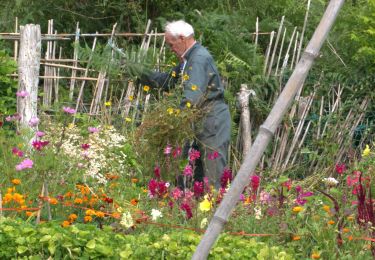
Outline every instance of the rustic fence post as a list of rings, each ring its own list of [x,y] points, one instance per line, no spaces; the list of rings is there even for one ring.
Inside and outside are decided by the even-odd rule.
[[[252,141],[251,138],[251,123],[250,119],[249,102],[249,98],[252,93],[252,90],[249,90],[246,84],[241,84],[240,91],[238,94],[237,99],[238,99],[241,111],[241,129],[242,151],[242,158],[245,158],[247,153],[251,146]]]
[[[32,117],[37,117],[37,100],[39,77],[41,50],[41,31],[39,25],[29,24],[20,27],[20,48],[18,62],[18,77],[19,81],[18,86],[18,93],[24,93],[17,96],[17,111],[21,117],[21,127],[25,128],[29,126],[29,122]]]

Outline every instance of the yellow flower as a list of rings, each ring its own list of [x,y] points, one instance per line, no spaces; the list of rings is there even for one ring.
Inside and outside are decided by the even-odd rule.
[[[134,98],[132,95],[128,97],[129,101],[132,101]]]
[[[75,125],[73,123],[69,123],[68,126],[69,130],[70,129],[74,128]]]
[[[183,76],[183,81],[185,81],[189,80],[189,75],[185,74]]]
[[[302,211],[303,209],[303,207],[297,206],[295,207],[291,210],[295,213],[298,213]]]
[[[11,182],[15,185],[18,185],[22,182],[18,179],[13,179]]]
[[[330,212],[330,207],[327,205],[323,205],[323,210],[327,212],[327,213]]]
[[[199,204],[199,209],[202,211],[210,211],[210,210],[212,206],[210,201],[206,198]]]
[[[363,152],[362,154],[362,158],[363,157],[369,156],[371,151],[368,144],[367,146],[366,144],[366,147]]]
[[[177,115],[181,112],[180,109],[175,109],[175,114]]]
[[[320,258],[320,254],[318,253],[312,253],[311,258],[314,259],[319,259]]]
[[[176,63],[174,62],[170,63],[173,65],[171,66],[176,66]]]
[[[89,216],[92,215],[96,214],[95,213],[95,211],[91,209],[87,209],[89,210],[86,210],[85,214]]]
[[[191,89],[194,91],[196,91],[198,87],[196,85],[192,85]]]
[[[335,221],[331,220],[330,219],[327,223],[330,225],[336,224],[335,223]]]
[[[133,120],[131,118],[127,117],[125,119],[126,122],[131,122]]]
[[[167,111],[169,115],[172,115],[174,111],[174,109],[172,108],[168,108]]]
[[[20,143],[16,146],[21,149],[22,147],[23,149],[23,144],[21,143]]]
[[[173,70],[171,75],[172,77],[176,77],[176,72],[174,71]]]
[[[145,85],[143,88],[144,91],[147,92],[151,89],[150,88],[148,85]]]
[[[354,220],[354,216],[352,215],[351,215],[347,217],[348,222],[349,221],[353,221]]]
[[[98,211],[96,211],[95,214],[97,217],[103,218],[105,216],[104,212]]]
[[[111,101],[107,101],[106,103],[105,101],[105,106],[108,107],[112,106],[111,105]]]
[[[191,103],[189,102],[187,102],[186,105],[187,108],[190,108],[191,107]]]

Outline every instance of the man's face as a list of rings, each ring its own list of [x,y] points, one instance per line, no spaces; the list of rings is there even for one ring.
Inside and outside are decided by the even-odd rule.
[[[175,37],[171,35],[171,34],[167,32],[165,35],[165,39],[166,43],[175,54],[180,58],[187,48],[186,39],[184,36],[179,36]]]

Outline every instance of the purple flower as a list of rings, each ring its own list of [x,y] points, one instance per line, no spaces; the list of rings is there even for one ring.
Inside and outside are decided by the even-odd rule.
[[[28,168],[31,169],[33,165],[33,161],[30,159],[24,159],[21,163],[16,166],[16,170],[19,171],[23,170]]]
[[[18,91],[16,94],[16,96],[24,98],[24,97],[29,96],[29,93],[25,90],[20,90],[22,91]]]
[[[189,164],[187,164],[184,169],[183,171],[183,175],[186,176],[190,177],[193,176],[193,170],[191,165]]]
[[[95,127],[88,127],[88,131],[91,133],[98,133],[99,131],[99,129]]]
[[[63,107],[63,111],[68,114],[71,114],[72,115],[76,113],[76,110],[70,107]]]
[[[172,147],[168,144],[165,148],[164,150],[164,154],[169,155],[172,151]]]
[[[36,127],[39,123],[40,121],[38,117],[32,117],[29,121],[29,126],[34,127]]]
[[[35,135],[40,138],[46,135],[45,134],[45,133],[41,131],[37,131]]]

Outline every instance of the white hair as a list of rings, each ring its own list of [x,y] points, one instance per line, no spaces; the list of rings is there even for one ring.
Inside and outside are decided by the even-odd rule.
[[[165,27],[165,32],[171,33],[170,34],[174,37],[182,36],[186,37],[193,36],[194,34],[194,30],[192,26],[188,23],[182,20],[180,20],[176,21],[168,22]]]

